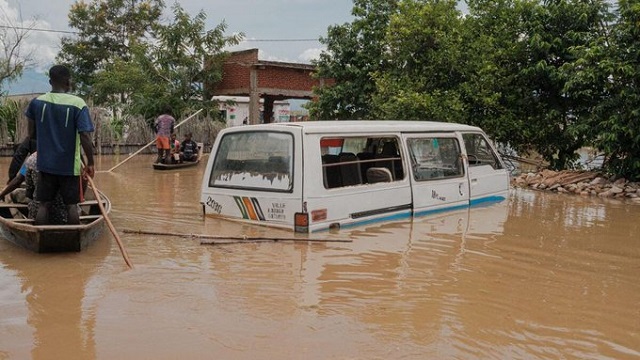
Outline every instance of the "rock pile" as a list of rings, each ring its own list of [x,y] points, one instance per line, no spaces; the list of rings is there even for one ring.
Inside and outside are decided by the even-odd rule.
[[[625,178],[614,179],[605,177],[600,172],[586,171],[560,171],[544,170],[536,173],[524,173],[519,176],[512,178],[512,186],[526,188],[549,191],[554,191],[560,193],[578,194],[584,196],[595,196],[612,198],[627,199],[640,203],[640,182],[628,182]]]

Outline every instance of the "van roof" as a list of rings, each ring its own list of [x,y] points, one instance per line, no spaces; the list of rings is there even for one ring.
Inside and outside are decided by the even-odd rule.
[[[340,132],[409,132],[426,131],[430,132],[445,131],[481,131],[480,128],[464,124],[429,121],[410,121],[388,120],[336,120],[328,121],[324,120],[322,121],[290,122],[250,125],[263,128],[286,127],[301,127],[305,133]]]

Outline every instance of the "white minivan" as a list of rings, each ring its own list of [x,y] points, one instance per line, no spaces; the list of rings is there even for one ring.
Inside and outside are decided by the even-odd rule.
[[[481,203],[501,201],[508,197],[509,173],[490,141],[480,128],[459,124],[424,121],[312,121],[242,126],[224,129],[217,136],[202,180],[201,201],[205,215],[289,229],[299,232],[312,232],[356,226],[467,207]]]

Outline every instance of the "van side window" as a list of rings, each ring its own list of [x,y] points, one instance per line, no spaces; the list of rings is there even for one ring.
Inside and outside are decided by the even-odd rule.
[[[460,145],[457,139],[452,137],[430,138],[424,137],[407,139],[407,143],[415,181],[421,181],[443,179],[463,176],[464,172],[461,160],[461,150]]]
[[[470,167],[488,165],[495,169],[502,169],[503,166],[497,155],[493,150],[488,141],[482,134],[474,133],[463,133],[463,138]]]
[[[322,170],[324,186],[328,189],[384,182],[400,181],[405,177],[398,138],[387,136],[385,137],[325,137],[320,140],[322,159]]]
[[[209,179],[209,187],[224,187],[254,189],[269,191],[284,192],[291,191],[293,186],[293,136],[288,133],[265,131],[255,131],[251,132],[228,133],[221,139]]]

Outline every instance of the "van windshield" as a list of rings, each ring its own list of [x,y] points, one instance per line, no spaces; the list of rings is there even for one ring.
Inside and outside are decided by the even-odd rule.
[[[288,133],[265,131],[248,131],[225,134],[221,140],[216,154],[209,181],[209,186],[216,187],[226,187],[287,192],[292,191],[293,181],[293,136]]]

